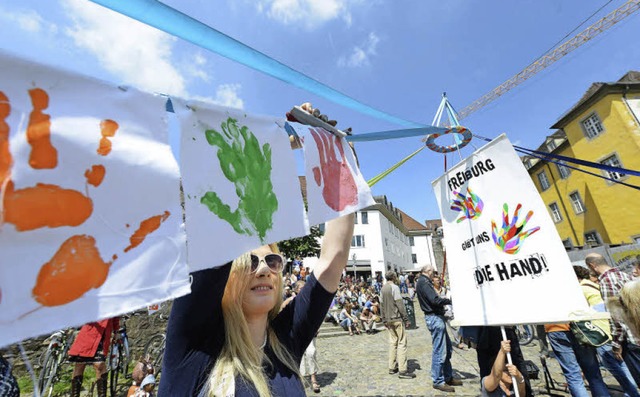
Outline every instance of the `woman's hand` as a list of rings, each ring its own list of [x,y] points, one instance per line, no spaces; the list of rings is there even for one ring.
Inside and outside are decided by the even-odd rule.
[[[508,372],[511,377],[521,378],[521,375],[518,369],[515,365],[511,364],[506,364],[506,367]]]
[[[511,340],[505,340],[501,341],[501,350],[503,353],[507,353],[511,352],[510,341]]]

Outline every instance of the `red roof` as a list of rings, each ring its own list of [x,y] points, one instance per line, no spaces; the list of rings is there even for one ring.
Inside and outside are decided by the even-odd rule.
[[[399,209],[398,210],[402,217],[402,221],[405,227],[410,231],[424,230],[428,230],[426,226],[422,224],[407,214],[403,211]]]

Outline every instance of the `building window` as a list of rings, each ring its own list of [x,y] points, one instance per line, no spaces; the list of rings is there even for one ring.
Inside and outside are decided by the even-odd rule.
[[[325,223],[321,223],[323,224],[319,224],[318,226],[321,233],[322,234],[324,235],[325,231]]]
[[[585,207],[581,198],[579,192],[574,192],[569,195],[575,212],[577,214],[583,213],[585,211]]]
[[[354,224],[358,224],[358,219],[357,212],[355,212],[354,215]]]
[[[409,238],[409,244],[410,246],[414,246],[415,244],[414,238],[415,237],[411,236]]]
[[[363,235],[354,235],[352,238],[351,247],[365,248],[365,236]]]
[[[551,140],[547,142],[546,147],[548,152],[552,152],[557,146],[555,142],[555,140]]]
[[[566,238],[568,239],[562,240],[563,246],[564,244],[565,249],[571,249],[573,248],[573,244],[571,240],[571,238]]]
[[[555,223],[558,223],[562,221],[562,218],[560,210],[557,204],[552,202],[549,206],[552,217]]]
[[[364,211],[362,212],[361,213],[361,223],[364,224],[368,224],[368,212]]]
[[[537,175],[541,188],[542,192],[543,191],[547,190],[550,186],[550,184],[546,174],[545,171],[543,171],[537,174]]]
[[[556,163],[557,168],[561,179],[564,179],[568,178],[571,172],[571,169],[564,165],[560,163]]]
[[[621,168],[622,166],[616,154],[613,155],[599,162],[601,163],[601,164],[609,166]],[[621,180],[626,175],[615,171],[606,171],[607,175],[610,179],[617,180]]]
[[[604,132],[604,128],[597,114],[594,112],[588,117],[582,121],[582,125],[585,135],[589,138],[594,138]]]
[[[411,255],[412,257],[412,262],[413,264],[417,264],[417,254],[413,254]]]
[[[388,246],[388,238],[385,237],[385,246]]]
[[[601,241],[599,236],[597,232],[596,231],[592,231],[584,234],[585,240],[585,245],[597,245],[601,244]]]

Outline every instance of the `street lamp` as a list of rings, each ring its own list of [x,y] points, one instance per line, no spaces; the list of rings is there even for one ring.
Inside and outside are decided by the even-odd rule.
[[[357,256],[355,252],[352,256],[352,260],[354,276],[354,281],[356,277],[356,262]]]

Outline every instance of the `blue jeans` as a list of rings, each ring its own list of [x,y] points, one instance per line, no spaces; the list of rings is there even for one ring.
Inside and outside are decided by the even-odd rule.
[[[452,367],[450,361],[452,353],[452,347],[450,339],[446,330],[446,323],[443,316],[430,314],[425,316],[426,325],[432,336],[432,355],[431,376],[433,381],[433,385],[443,385],[446,381],[450,381],[453,376]]]
[[[353,323],[353,321],[349,318],[345,318],[340,322],[340,326],[347,329],[349,331],[351,331],[351,327]]]
[[[636,384],[640,384],[640,346],[626,342],[623,345],[623,352],[622,354],[625,362],[632,376],[636,382]]]
[[[612,374],[624,391],[627,396],[632,397],[640,397],[640,393],[638,391],[636,383],[624,362],[621,362],[616,359],[612,351],[612,346],[610,342],[606,344],[596,348],[600,360],[605,368]]]
[[[565,377],[567,381],[570,392],[573,397],[589,397],[581,375],[581,368],[589,385],[592,397],[608,397],[610,395],[601,375],[596,355],[596,350],[592,347],[579,344],[573,335],[570,331],[558,331],[556,332],[549,332],[547,336]]]

